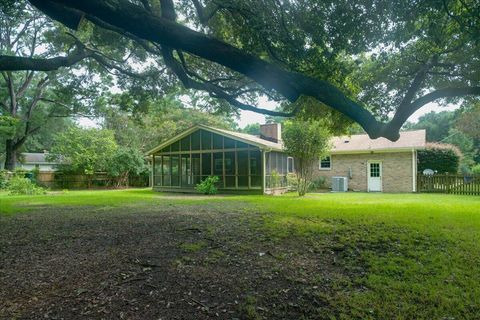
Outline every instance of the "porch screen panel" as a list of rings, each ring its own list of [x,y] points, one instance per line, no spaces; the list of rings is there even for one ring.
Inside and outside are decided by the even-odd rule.
[[[223,170],[223,152],[215,152],[217,153],[213,153],[213,175],[217,176],[219,177],[219,181],[218,185],[219,187],[223,187],[224,186],[223,181],[224,181]]]
[[[213,134],[213,149],[223,149],[223,136],[217,134]]]
[[[250,186],[253,187],[261,187],[262,185],[262,176],[261,178],[262,171],[262,167],[261,152],[259,151],[250,151]]]
[[[248,183],[249,178],[248,174],[249,170],[248,165],[249,167],[248,158],[248,151],[238,151],[237,154],[237,159],[238,163],[237,166],[238,170],[237,175],[238,173],[238,187],[241,188],[246,188],[249,186]]]
[[[192,154],[192,162],[191,166],[192,166],[193,185],[200,183],[201,178],[200,173],[201,175],[200,168],[200,154]]]
[[[194,151],[200,150],[200,130],[197,130],[191,134],[191,150]]]
[[[201,146],[202,150],[211,150],[212,148],[212,133],[208,131],[202,130],[201,131]]]
[[[181,147],[181,150],[184,151],[189,152],[190,150],[190,136],[186,136],[188,137],[183,138],[180,143]]]
[[[164,186],[170,186],[171,184],[171,168],[170,157],[168,156],[163,156],[162,159],[162,171],[163,169],[162,184]]]
[[[236,186],[236,179],[235,174],[236,176],[235,163],[235,152],[225,152],[224,155],[225,180],[225,187],[230,188],[235,188]]]
[[[171,158],[171,185],[174,186],[180,186],[180,157],[177,155],[172,155]]]
[[[191,167],[191,159],[190,154],[182,154],[181,157],[181,186],[184,187],[190,187],[194,184],[192,182]]]
[[[154,186],[161,186],[162,184],[162,157],[160,156],[155,156],[154,161]]]
[[[202,176],[208,176],[212,175],[211,160],[211,153],[202,153]]]
[[[232,139],[227,137],[224,137],[224,149],[234,149],[235,147],[235,140]]]

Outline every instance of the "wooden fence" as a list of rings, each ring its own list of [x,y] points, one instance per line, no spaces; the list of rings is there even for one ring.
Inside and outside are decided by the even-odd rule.
[[[43,186],[54,189],[75,189],[98,188],[111,188],[116,186],[116,181],[103,172],[96,172],[93,176],[89,176],[80,174],[66,174],[58,171],[56,172],[40,172],[37,176],[37,183]],[[143,175],[141,176],[131,176],[129,179],[129,187],[149,187],[149,175]]]
[[[480,195],[480,175],[470,176],[447,174],[423,175],[421,174],[417,176],[417,191],[427,193],[444,193],[449,194],[472,195]]]

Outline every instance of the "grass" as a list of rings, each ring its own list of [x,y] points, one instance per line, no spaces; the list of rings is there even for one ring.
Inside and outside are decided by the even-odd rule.
[[[330,282],[331,294],[317,291],[317,298],[326,304],[331,316],[336,318],[443,319],[475,318],[480,310],[480,197],[426,194],[371,194],[359,193],[337,194],[315,194],[300,198],[292,194],[276,197],[261,196],[195,197],[172,197],[144,190],[102,191],[75,191],[50,195],[34,196],[8,196],[0,193],[0,214],[10,215],[30,210],[36,206],[64,206],[183,205],[205,207],[214,206],[227,208],[234,203],[237,207],[245,204],[249,211],[262,215],[262,227],[267,229],[273,241],[281,243],[301,239],[311,248],[336,252],[340,266],[347,271],[348,277],[340,277]],[[184,244],[184,251],[198,251],[204,246],[198,243]],[[325,279],[311,279],[313,285],[325,286]]]

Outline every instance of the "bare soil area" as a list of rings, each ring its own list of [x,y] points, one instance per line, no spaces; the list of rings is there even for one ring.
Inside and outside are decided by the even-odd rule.
[[[0,318],[9,319],[295,319],[322,319],[330,316],[328,298],[333,283],[349,275],[337,262],[338,251],[328,245],[328,238],[320,242],[293,236],[287,239],[274,239],[263,226],[263,216],[255,213],[254,208],[240,206],[227,208],[223,206],[176,206],[158,207],[146,206],[114,208],[82,207],[39,207],[29,213],[0,217]]]

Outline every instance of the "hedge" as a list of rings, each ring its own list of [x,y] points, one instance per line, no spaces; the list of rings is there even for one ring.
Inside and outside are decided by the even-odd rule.
[[[432,145],[427,145],[426,149],[418,151],[418,171],[421,172],[426,169],[431,169],[440,174],[445,173],[457,173],[458,171],[461,155],[459,151],[453,146],[445,144],[430,144]]]

